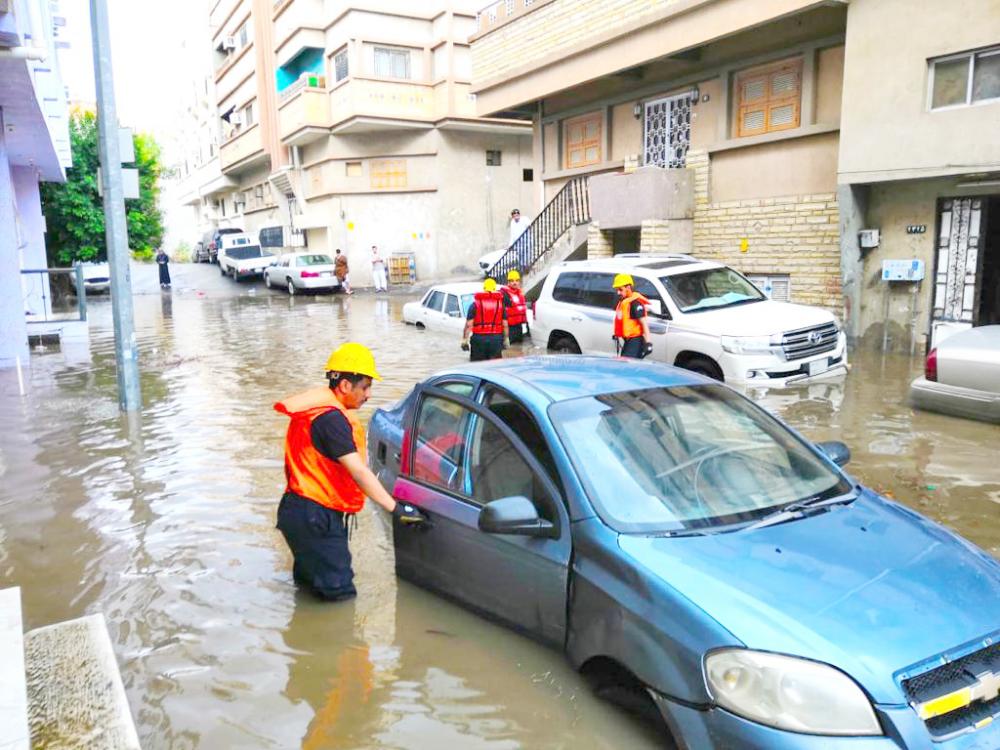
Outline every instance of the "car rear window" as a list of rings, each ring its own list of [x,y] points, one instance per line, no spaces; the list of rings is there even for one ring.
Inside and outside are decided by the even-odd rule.
[[[225,252],[229,258],[236,260],[240,260],[263,257],[262,251],[259,245],[248,245],[231,248]]]
[[[301,256],[297,259],[296,265],[300,266],[323,265],[333,265],[333,261],[329,256],[321,254],[313,254],[309,255]]]
[[[560,275],[553,289],[553,299],[560,302],[584,305],[607,309],[615,309],[617,302],[617,295],[612,285],[614,274],[590,272],[568,272]]]

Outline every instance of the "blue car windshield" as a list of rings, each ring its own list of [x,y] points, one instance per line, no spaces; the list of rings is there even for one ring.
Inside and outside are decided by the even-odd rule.
[[[695,312],[760,301],[766,299],[765,295],[740,274],[730,268],[721,267],[661,277],[660,280],[679,309],[685,313]]]
[[[849,494],[852,485],[772,416],[724,386],[707,385],[637,390],[571,400],[550,406],[550,417],[598,513],[609,526],[622,533],[659,533],[727,526],[754,521],[789,503]]]

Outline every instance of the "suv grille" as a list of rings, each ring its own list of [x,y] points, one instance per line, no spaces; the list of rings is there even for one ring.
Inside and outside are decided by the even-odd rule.
[[[901,685],[909,701],[922,715],[933,714],[925,719],[928,730],[934,738],[941,738],[972,729],[985,720],[1000,715],[1000,695],[997,688],[1000,683],[1000,644],[994,644],[988,647],[914,677],[902,681]],[[946,705],[942,711],[926,710],[936,702],[956,694],[961,697],[954,699],[954,707],[949,710]]]
[[[834,350],[837,345],[839,333],[836,324],[831,322],[823,325],[787,332],[782,336],[781,345],[784,358],[788,361],[806,358],[815,355]]]

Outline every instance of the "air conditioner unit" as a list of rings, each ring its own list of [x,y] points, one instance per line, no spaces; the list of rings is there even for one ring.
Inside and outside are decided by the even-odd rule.
[[[229,120],[230,124],[236,126],[242,126],[244,123],[244,116],[242,112],[234,112],[230,115]]]
[[[235,50],[237,46],[236,38],[233,36],[224,37],[222,45],[224,50]]]

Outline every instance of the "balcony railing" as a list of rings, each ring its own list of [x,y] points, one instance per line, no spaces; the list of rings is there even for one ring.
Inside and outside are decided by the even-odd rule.
[[[263,154],[263,143],[259,126],[255,124],[245,129],[220,147],[220,169],[224,171],[259,154]]]
[[[324,75],[317,74],[302,76],[292,84],[279,92],[279,100],[285,101],[291,98],[304,89],[311,88],[325,89],[326,85],[326,79]]]
[[[301,145],[324,135],[329,129],[331,125],[329,96],[324,89],[300,87],[295,95],[284,100],[279,107],[279,136],[286,145]]]
[[[330,95],[331,118],[335,125],[356,116],[410,120],[431,121],[436,118],[437,102],[434,86],[404,81],[388,81],[355,77],[335,88]]]

